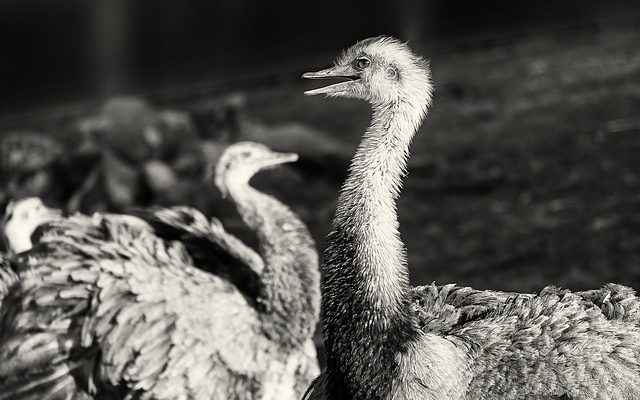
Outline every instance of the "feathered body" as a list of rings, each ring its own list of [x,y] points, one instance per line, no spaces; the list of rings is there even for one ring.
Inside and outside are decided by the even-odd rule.
[[[27,250],[32,247],[32,236],[38,227],[46,223],[59,217],[62,214],[56,210],[50,209],[45,206],[39,198],[32,197],[15,202],[10,202],[7,206],[2,220],[0,237],[2,236],[9,254],[16,254]]]
[[[0,306],[2,303],[3,299],[8,293],[10,288],[18,281],[18,277],[11,266],[10,260],[4,256],[0,254]]]
[[[632,289],[611,285],[597,291],[578,293],[547,288],[538,295],[478,291],[454,286],[410,288],[404,247],[399,236],[396,204],[411,142],[430,105],[432,88],[428,65],[405,45],[392,38],[382,37],[361,41],[345,52],[333,68],[304,75],[309,78],[348,77],[348,81],[313,90],[306,93],[365,99],[373,105],[372,123],[353,158],[348,177],[342,188],[323,263],[322,298],[322,322],[327,355],[327,369],[308,391],[307,398],[336,400],[407,399],[551,399],[565,396],[574,399],[640,399],[640,304]]]
[[[277,218],[293,217],[294,233],[277,237],[260,237],[263,246],[263,258],[246,248],[236,248],[235,254],[224,253],[236,243],[218,223],[209,224],[200,213],[188,208],[158,210],[148,223],[134,217],[97,214],[91,217],[79,215],[55,220],[42,227],[34,248],[16,256],[19,282],[11,286],[0,310],[0,399],[118,398],[165,399],[294,399],[300,396],[318,369],[311,337],[317,313],[317,289],[308,291],[307,307],[291,308],[280,314],[282,298],[267,298],[264,293],[289,290],[288,285],[301,276],[310,279],[296,285],[313,285],[314,275],[319,280],[313,242],[310,238],[291,240],[294,234],[309,235],[304,226],[287,207],[274,200],[263,212],[279,214],[261,218],[259,223],[285,222]],[[231,267],[215,267],[215,263],[235,259],[234,267],[250,269],[264,263],[261,271],[242,272],[260,280],[257,293],[247,292],[214,271],[230,271]],[[263,155],[261,169],[270,157],[273,165],[276,154],[244,144],[234,149],[246,151],[242,158],[249,163],[256,154]],[[288,274],[291,267],[317,271],[278,278],[276,261]],[[285,317],[294,329],[285,337],[274,337]],[[280,250],[292,253],[277,258]],[[274,249],[269,255],[264,251],[267,247]],[[252,210],[255,216],[260,216],[260,210]],[[273,275],[264,275],[271,268]]]

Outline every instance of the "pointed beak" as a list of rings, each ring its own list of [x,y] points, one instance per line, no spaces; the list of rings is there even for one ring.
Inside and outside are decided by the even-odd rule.
[[[318,80],[325,79],[347,80],[342,82],[337,83],[311,90],[305,91],[304,94],[309,96],[321,94],[330,95],[338,95],[347,92],[360,77],[358,72],[350,65],[344,66],[336,66],[315,72],[308,72],[302,75],[303,78],[308,79],[314,79]]]
[[[295,153],[280,153],[274,152],[269,159],[265,162],[265,166],[273,166],[286,163],[294,162],[298,160],[299,156]]]

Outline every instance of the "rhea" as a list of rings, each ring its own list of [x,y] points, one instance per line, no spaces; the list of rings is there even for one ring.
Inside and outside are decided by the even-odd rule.
[[[39,198],[33,197],[14,202],[11,202],[7,205],[1,225],[1,233],[8,251],[11,255],[28,250],[32,247],[32,242],[31,237],[37,228],[49,221],[56,219],[61,213],[46,207]]]
[[[259,236],[260,255],[223,230],[219,221],[209,222],[199,211],[185,207],[153,210],[145,215],[148,222],[133,216],[106,214],[58,216],[37,227],[38,235],[10,229],[11,243],[27,244],[34,247],[10,257],[0,258],[0,399],[119,398],[164,399],[298,399],[318,369],[312,339],[319,309],[319,274],[314,243],[303,222],[285,204],[249,186],[250,179],[258,171],[298,159],[294,153],[277,153],[257,143],[241,143],[229,146],[216,166],[216,182],[219,188],[236,202],[240,215]],[[16,203],[12,210],[33,211],[9,215],[5,226],[42,211],[41,202],[31,199]],[[233,270],[249,280],[241,287]]]
[[[341,189],[322,266],[321,297],[321,319],[327,358],[326,369],[308,390],[307,399],[354,400],[389,399],[399,400],[436,399],[468,400],[475,399],[640,399],[640,304],[632,289],[611,284],[599,290],[577,293],[548,287],[538,295],[475,291],[450,285],[439,289],[433,286],[411,288],[409,284],[405,248],[400,238],[396,207],[412,139],[422,122],[432,99],[433,86],[429,65],[405,44],[391,37],[377,37],[358,42],[343,53],[332,68],[302,75],[310,79],[340,79],[338,83],[308,91],[307,95],[353,98],[368,101],[373,109],[371,126],[366,130],[351,163],[348,176]],[[458,297],[459,292],[471,295]]]

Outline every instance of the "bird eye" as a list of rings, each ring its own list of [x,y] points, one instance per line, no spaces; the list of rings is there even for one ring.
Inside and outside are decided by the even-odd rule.
[[[368,58],[364,57],[361,57],[357,59],[356,62],[357,69],[361,70],[368,67],[370,65],[370,61]]]

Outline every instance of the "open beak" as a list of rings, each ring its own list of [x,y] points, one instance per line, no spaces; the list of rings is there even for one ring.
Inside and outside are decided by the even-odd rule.
[[[302,75],[303,78],[308,79],[341,79],[346,81],[337,83],[311,90],[305,91],[304,94],[309,96],[314,95],[323,94],[327,95],[343,93],[347,91],[360,77],[356,70],[350,65],[344,66],[336,66],[315,72],[308,72]]]
[[[294,153],[283,153],[273,152],[269,157],[264,160],[263,164],[263,168],[270,167],[286,163],[294,162],[298,160],[298,154]]]

